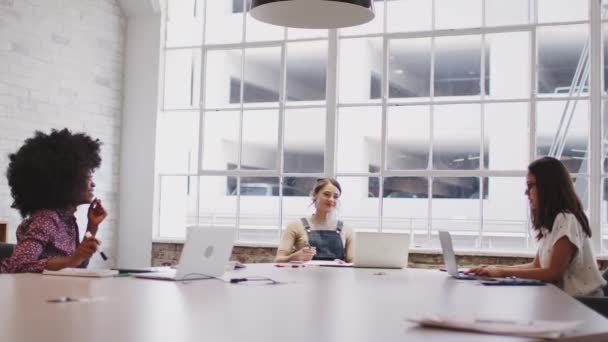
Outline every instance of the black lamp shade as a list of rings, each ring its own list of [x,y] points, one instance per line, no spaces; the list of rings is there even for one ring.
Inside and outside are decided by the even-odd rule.
[[[374,18],[373,4],[373,0],[252,0],[250,12],[251,16],[260,21],[274,25],[299,28],[322,29],[329,29],[346,27],[358,25],[368,22]]]

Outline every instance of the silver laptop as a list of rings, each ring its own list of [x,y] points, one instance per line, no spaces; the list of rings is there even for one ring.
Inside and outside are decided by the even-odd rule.
[[[410,238],[408,234],[398,233],[370,232],[357,232],[355,235],[355,247],[353,267],[382,268],[402,268],[407,267]]]
[[[132,275],[138,278],[148,279],[169,280],[177,281],[203,279],[219,277],[223,275],[232,250],[236,231],[234,228],[198,227],[188,227],[187,232],[186,239],[177,269],[172,269],[161,272],[141,273]]]
[[[494,279],[486,276],[478,276],[466,274],[465,272],[459,270],[457,264],[450,233],[446,231],[439,231],[439,237],[443,254],[444,261],[447,273],[451,276],[458,279],[470,280],[483,279]]]

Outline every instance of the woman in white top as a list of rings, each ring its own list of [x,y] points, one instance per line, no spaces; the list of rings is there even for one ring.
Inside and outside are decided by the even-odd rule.
[[[564,165],[557,158],[543,157],[531,163],[528,167],[526,194],[529,200],[532,223],[539,245],[537,253],[533,261],[527,264],[510,266],[479,266],[471,269],[470,273],[499,277],[512,276],[535,279],[555,284],[572,296],[591,295],[603,296],[602,288],[607,284],[600,272],[590,243],[591,231],[580,201],[575,192],[571,177]]]
[[[287,225],[277,252],[276,262],[323,260],[335,260],[352,262],[353,258],[352,230],[341,221],[335,219],[335,213],[337,204],[342,191],[339,183],[334,178],[322,178],[317,180],[314,188],[311,193],[312,202],[315,206],[315,213],[311,215],[292,222]]]

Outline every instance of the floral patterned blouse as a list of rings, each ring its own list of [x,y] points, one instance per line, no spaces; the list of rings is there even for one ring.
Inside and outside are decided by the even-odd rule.
[[[59,211],[44,209],[35,212],[23,221],[16,230],[17,243],[11,257],[0,261],[0,273],[39,273],[43,271],[49,259],[57,257],[66,257],[72,255],[79,243],[79,229],[74,214],[74,210]],[[88,264],[88,261],[84,261],[79,267],[85,268]]]

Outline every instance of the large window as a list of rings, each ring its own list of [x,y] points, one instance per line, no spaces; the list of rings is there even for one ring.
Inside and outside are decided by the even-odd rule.
[[[592,53],[600,44],[606,16],[589,17],[592,9],[601,7],[593,0],[375,0],[376,19],[364,25],[338,30],[306,30],[277,27],[258,22],[247,14],[248,0],[169,0],[165,10],[164,95],[158,121],[157,170],[158,218],[154,236],[158,238],[182,238],[188,225],[238,226],[239,242],[277,243],[287,222],[312,212],[308,195],[317,177],[336,176],[343,186],[339,216],[357,230],[408,232],[414,247],[437,247],[437,230],[448,229],[454,234],[457,247],[468,248],[527,250],[535,248],[534,236],[529,229],[528,209],[524,191],[527,163],[543,155],[558,156],[567,166],[592,221],[608,228],[608,169],[600,129],[600,104],[608,101],[607,91],[593,92],[592,82],[608,70]]]

